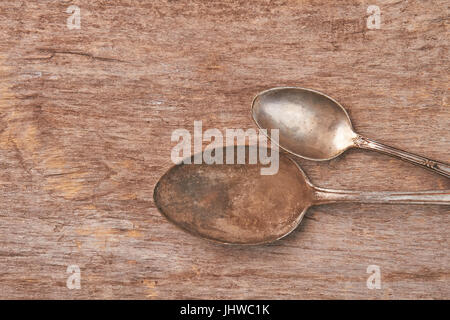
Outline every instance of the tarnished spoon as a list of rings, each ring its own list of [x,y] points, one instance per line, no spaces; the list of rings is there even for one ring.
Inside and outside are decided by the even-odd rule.
[[[170,221],[187,232],[203,238],[229,244],[258,244],[271,242],[286,236],[298,226],[308,208],[315,205],[337,202],[431,204],[450,205],[450,190],[413,192],[367,192],[335,190],[316,187],[308,179],[296,162],[286,155],[280,154],[278,174],[272,175],[260,175],[261,164],[181,164],[173,167],[161,177],[154,190],[154,202],[161,213]],[[250,148],[244,147],[247,154]],[[222,154],[226,154],[226,150],[222,149]]]
[[[310,89],[291,87],[281,87],[267,90],[260,93],[254,98],[252,105],[252,116],[257,125],[263,129],[279,129],[279,147],[297,156],[311,160],[329,160],[336,157],[349,148],[354,147],[379,151],[427,168],[446,177],[450,178],[450,165],[400,150],[361,136],[353,131],[352,124],[346,111],[337,101],[322,93]]]

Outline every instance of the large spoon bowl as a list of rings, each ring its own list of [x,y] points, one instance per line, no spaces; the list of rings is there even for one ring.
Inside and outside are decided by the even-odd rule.
[[[398,192],[368,192],[346,191],[319,188],[313,185],[295,161],[285,154],[280,154],[278,172],[273,175],[261,175],[262,164],[192,164],[179,164],[168,170],[159,180],[154,191],[154,201],[159,211],[171,222],[187,232],[206,239],[227,244],[242,244],[251,245],[272,242],[289,234],[298,226],[310,206],[334,202],[347,201],[374,203],[385,203],[450,204],[450,191]],[[227,147],[235,149],[233,154],[237,154],[237,147]],[[250,148],[244,146],[247,156]],[[222,155],[227,153],[223,148]]]
[[[423,167],[450,178],[450,165],[388,146],[362,136],[354,132],[350,119],[346,111],[337,101],[322,93],[311,89],[292,87],[280,87],[267,90],[260,93],[254,98],[252,105],[252,116],[259,128],[267,130],[267,135],[272,139],[271,130],[279,129],[279,141],[274,141],[283,149],[299,157],[318,161],[329,160],[338,156],[346,150],[352,147],[357,147],[382,152]]]
[[[262,166],[258,164],[253,165],[243,164],[181,164],[173,167],[161,177],[155,188],[154,195],[154,200],[159,210],[167,219],[183,229],[198,236],[224,243],[247,244],[256,244],[274,241],[286,235],[296,228],[313,199],[313,187],[304,173],[290,158],[282,156],[279,161],[279,169],[276,175],[261,175],[260,170]]]

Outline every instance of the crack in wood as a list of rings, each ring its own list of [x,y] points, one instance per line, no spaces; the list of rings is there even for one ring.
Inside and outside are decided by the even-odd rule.
[[[106,57],[96,56],[92,54],[83,52],[75,51],[63,50],[59,50],[48,48],[37,48],[37,50],[42,52],[49,53],[51,54],[47,57],[29,58],[26,59],[29,60],[50,60],[56,56],[57,54],[68,55],[74,55],[87,57],[96,60],[108,62],[112,62],[129,63],[129,62],[124,60],[113,58]]]

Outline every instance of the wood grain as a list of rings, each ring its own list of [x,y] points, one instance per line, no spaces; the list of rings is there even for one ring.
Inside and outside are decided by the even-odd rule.
[[[255,93],[274,86],[301,86],[323,91],[339,100],[349,112],[356,130],[370,138],[445,162],[450,162],[449,53],[449,1],[342,0],[216,1],[143,1],[122,0],[26,1],[0,1],[0,299],[41,298],[84,299],[88,298],[153,299],[190,298],[365,299],[450,298],[449,207],[410,205],[329,205],[312,208],[301,226],[288,237],[274,244],[254,247],[230,247],[210,243],[179,231],[158,213],[152,201],[153,188],[159,177],[170,167],[171,132],[178,127],[192,131],[194,120],[203,120],[203,128],[254,128],[248,109]],[[450,180],[414,166],[375,152],[350,150],[336,160],[321,162],[298,160],[313,182],[323,187],[369,190],[405,190],[450,189]],[[372,4],[380,5],[381,30],[366,29],[367,7]],[[66,288],[68,265],[78,265],[81,270],[81,290]],[[66,25],[68,5],[81,7],[81,29],[69,30]],[[367,289],[367,265],[378,265],[381,270],[381,289]]]

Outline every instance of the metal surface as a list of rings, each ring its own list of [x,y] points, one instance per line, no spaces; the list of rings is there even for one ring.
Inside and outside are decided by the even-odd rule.
[[[450,205],[450,190],[415,192],[369,192],[347,191],[326,189],[313,186],[296,162],[285,154],[280,154],[278,174],[272,175],[260,175],[261,164],[212,164],[181,164],[173,167],[161,177],[154,190],[154,200],[158,209],[168,220],[189,233],[211,240],[228,244],[258,244],[272,242],[285,236],[294,230],[301,221],[307,209],[313,205],[337,202],[398,203],[435,204]],[[227,154],[224,149],[222,154]]]
[[[267,90],[260,93],[254,98],[252,105],[252,115],[255,122],[261,129],[279,129],[279,147],[297,156],[315,161],[329,160],[336,157],[349,148],[354,147],[379,151],[423,167],[450,178],[450,165],[406,152],[380,143],[361,136],[353,131],[351,122],[345,109],[336,101],[330,97],[320,92],[304,88],[290,87],[281,87]]]

